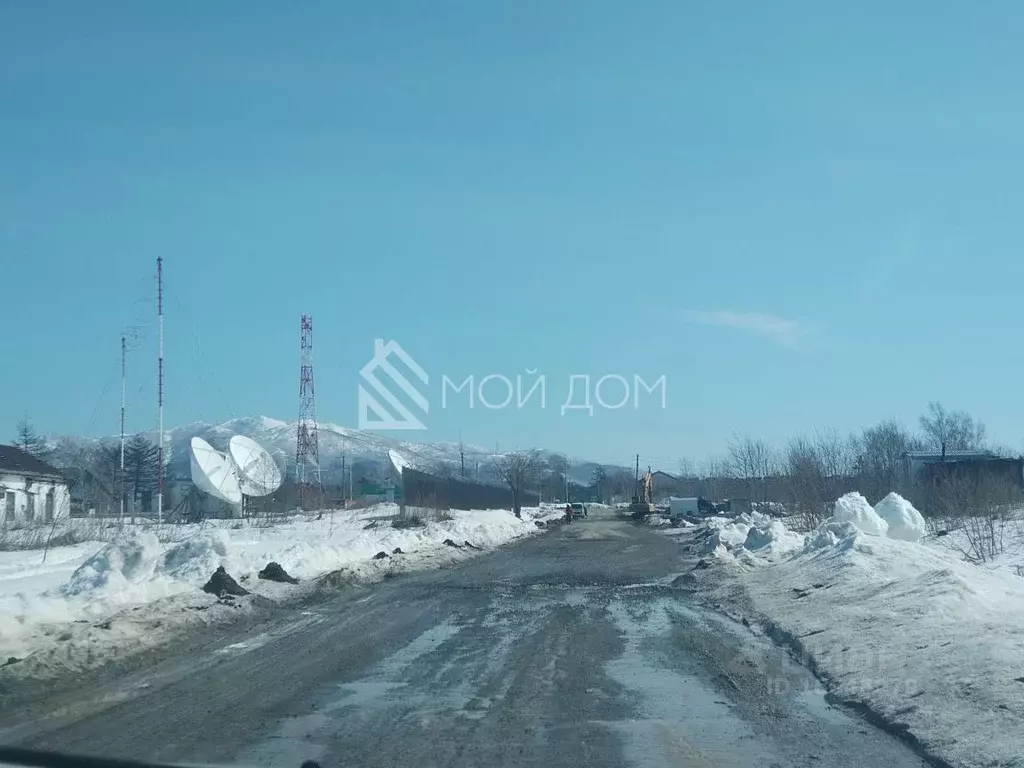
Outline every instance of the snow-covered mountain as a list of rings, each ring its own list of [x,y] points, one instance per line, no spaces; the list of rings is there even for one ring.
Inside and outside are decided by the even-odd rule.
[[[458,443],[442,442],[418,442],[398,440],[381,433],[350,428],[327,422],[318,422],[318,440],[320,461],[324,482],[341,482],[342,459],[359,474],[382,475],[393,472],[389,452],[394,451],[411,467],[433,472],[445,463],[457,472],[460,466],[460,447]],[[269,451],[283,470],[289,472],[294,469],[297,423],[260,416],[233,419],[219,424],[195,422],[164,431],[170,450],[168,474],[186,477],[189,472],[189,443],[194,436],[201,437],[219,450],[225,450],[230,436],[240,434],[253,438]],[[466,474],[471,477],[478,473],[481,480],[486,476],[496,451],[468,445],[464,445]],[[590,482],[596,463],[574,460],[569,474],[571,480],[582,485]],[[52,444],[58,451],[84,447],[113,439],[63,438]],[[154,431],[145,435],[156,443],[156,435]]]

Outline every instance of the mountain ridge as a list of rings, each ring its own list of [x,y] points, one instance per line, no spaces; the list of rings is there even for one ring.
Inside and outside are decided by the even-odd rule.
[[[418,441],[400,440],[378,432],[347,427],[331,422],[317,422],[321,474],[325,483],[341,482],[342,464],[364,475],[382,475],[394,472],[388,452],[396,451],[410,467],[436,472],[443,464],[458,470],[462,460],[459,443],[440,441]],[[165,448],[169,451],[168,476],[186,478],[189,473],[189,443],[193,437],[200,437],[219,450],[226,450],[228,439],[235,434],[248,436],[266,448],[286,475],[290,474],[295,464],[297,421],[285,421],[262,415],[233,418],[219,423],[195,421],[165,430]],[[494,458],[505,453],[466,444],[461,446],[468,476],[484,479]],[[66,435],[47,441],[56,454],[119,441],[119,436],[93,438]],[[569,478],[574,484],[587,485],[599,463],[570,458]],[[155,444],[157,440],[156,429],[140,432]],[[562,452],[540,449],[544,456],[549,457]],[[58,461],[67,457],[56,455]]]

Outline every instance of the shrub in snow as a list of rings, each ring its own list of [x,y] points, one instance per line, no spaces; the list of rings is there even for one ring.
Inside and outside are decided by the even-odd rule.
[[[851,522],[863,533],[875,536],[885,536],[889,525],[880,517],[861,494],[856,492],[850,492],[839,498],[835,503],[831,520],[838,522]]]
[[[152,576],[160,558],[162,548],[155,534],[136,531],[116,538],[78,567],[61,589],[64,594],[70,596],[106,589],[116,590],[126,584],[142,582]]]
[[[809,534],[805,541],[804,547],[805,551],[809,552],[833,547],[842,542],[846,545],[850,545],[860,531],[854,523],[847,521],[841,522],[830,520],[822,523],[819,527]]]
[[[927,534],[926,522],[921,514],[911,503],[895,492],[891,492],[874,507],[875,512],[888,524],[888,538],[917,542]]]

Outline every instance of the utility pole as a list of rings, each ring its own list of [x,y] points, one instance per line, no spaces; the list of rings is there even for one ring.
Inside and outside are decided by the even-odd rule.
[[[164,437],[163,414],[163,293],[162,270],[162,257],[157,257],[158,298],[158,403],[158,467],[157,490],[157,508],[158,524],[162,524],[164,473]]]
[[[119,527],[123,527],[125,507],[125,484],[124,480],[125,460],[125,424],[126,402],[126,340],[124,335],[121,335],[121,397],[120,420],[120,500]]]
[[[346,474],[346,456],[343,452],[342,461],[342,485],[343,503],[346,499],[346,490],[345,486]]]
[[[465,458],[464,445],[462,439],[461,431],[460,429],[459,438],[460,466],[460,473],[463,478],[465,478]]]

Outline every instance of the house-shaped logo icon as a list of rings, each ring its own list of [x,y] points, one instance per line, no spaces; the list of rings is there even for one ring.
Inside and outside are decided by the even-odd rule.
[[[429,411],[429,404],[426,398],[408,378],[392,364],[391,360],[396,358],[425,386],[429,380],[427,372],[394,340],[376,339],[374,343],[374,357],[359,371],[364,383],[358,385],[358,428],[381,430],[425,430],[426,426],[397,395],[402,395],[425,414]],[[386,374],[390,381],[386,383],[377,376],[381,373]]]

